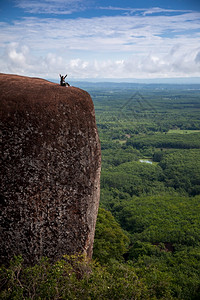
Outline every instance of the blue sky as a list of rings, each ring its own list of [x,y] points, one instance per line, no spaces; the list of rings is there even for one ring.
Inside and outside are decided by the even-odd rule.
[[[192,77],[200,77],[200,0],[141,0],[115,1],[109,0],[0,0],[0,72],[39,77],[57,79],[59,73],[68,74],[69,79],[86,79],[91,78],[96,79],[105,78],[109,80],[124,79],[134,80],[135,78],[142,79]]]

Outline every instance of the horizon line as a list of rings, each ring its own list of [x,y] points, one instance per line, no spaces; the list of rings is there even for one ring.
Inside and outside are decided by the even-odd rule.
[[[147,83],[162,84],[168,83],[171,84],[200,84],[200,77],[180,77],[160,78],[74,78],[70,79],[70,77],[68,77],[68,81],[73,82],[79,82],[98,83],[132,83],[132,84],[136,83],[136,84],[140,83],[149,84]],[[54,82],[55,82],[59,81],[59,77],[58,79],[52,78],[45,78]]]

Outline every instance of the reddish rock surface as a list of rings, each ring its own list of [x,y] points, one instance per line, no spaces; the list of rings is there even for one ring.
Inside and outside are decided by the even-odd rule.
[[[1,185],[0,189],[1,205],[1,222],[0,263],[7,263],[13,255],[22,254],[26,263],[32,264],[36,262],[43,256],[47,256],[54,260],[59,259],[64,254],[70,254],[79,252],[86,253],[88,257],[92,257],[92,251],[95,227],[99,202],[100,182],[100,169],[101,161],[100,144],[96,126],[94,109],[92,100],[88,93],[78,88],[72,87],[67,88],[38,78],[31,78],[14,75],[0,74],[0,105],[2,146],[1,161]]]

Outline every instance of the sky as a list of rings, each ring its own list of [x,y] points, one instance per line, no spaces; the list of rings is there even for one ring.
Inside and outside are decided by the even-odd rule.
[[[79,79],[86,80],[90,79],[97,80],[104,78],[109,81],[124,79],[132,80],[137,79],[172,78],[200,78],[200,0],[194,0],[112,0],[0,0],[0,73],[16,74],[34,77],[57,79],[60,74],[68,74],[68,80]]]

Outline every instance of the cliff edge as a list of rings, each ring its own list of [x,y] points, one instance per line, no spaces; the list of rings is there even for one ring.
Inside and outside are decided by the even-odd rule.
[[[73,87],[66,88],[39,78],[31,78],[14,75],[0,74],[0,116],[1,120],[0,127],[2,141],[1,158],[1,184],[0,188],[1,206],[1,226],[0,263],[6,263],[15,255],[22,254],[26,263],[32,264],[36,262],[43,256],[47,256],[54,260],[61,258],[63,254],[86,253],[88,257],[92,257],[92,252],[96,220],[99,202],[101,157],[100,146],[96,125],[93,102],[89,94],[83,90]]]

